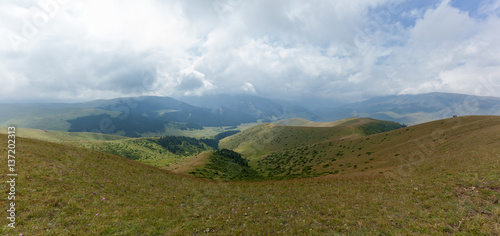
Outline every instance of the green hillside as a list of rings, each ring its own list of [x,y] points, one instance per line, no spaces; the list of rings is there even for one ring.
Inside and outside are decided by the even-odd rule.
[[[16,128],[16,135],[19,137],[32,138],[40,140],[66,144],[104,152],[121,156],[147,164],[159,167],[164,167],[190,156],[196,155],[204,151],[216,149],[216,140],[204,138],[200,139],[186,137],[164,136],[169,138],[170,145],[162,145],[159,142],[162,138],[153,137],[149,138],[131,138],[120,136],[97,133],[77,132],[68,132],[48,130],[41,130],[21,128]],[[6,134],[8,129],[1,127],[0,133]]]
[[[33,138],[45,141],[54,142],[58,142],[95,141],[110,141],[115,140],[128,139],[128,137],[98,133],[82,132],[69,132],[50,130],[43,130],[23,128],[16,128],[16,132],[17,136],[22,137],[29,138]],[[0,127],[0,134],[6,134],[8,130],[4,127]]]
[[[190,235],[208,233],[219,235],[387,235],[439,235],[448,234],[471,235],[500,235],[500,150],[498,146],[500,127],[500,117],[463,117],[430,123],[366,137],[352,140],[352,145],[371,153],[375,158],[370,164],[375,167],[362,173],[352,172],[309,179],[255,182],[216,182],[179,176],[163,170],[113,155],[68,145],[23,138],[16,138],[17,169],[16,190],[16,229],[10,229],[4,216],[0,235],[71,235],[75,234],[96,235]],[[0,203],[6,209],[10,202],[4,196]],[[0,192],[9,192],[5,183],[0,186]],[[7,143],[7,136],[1,134],[0,143]],[[7,144],[0,147],[0,153],[7,153]],[[6,180],[7,168],[1,168],[2,175]],[[390,149],[376,149],[377,143]],[[337,161],[351,158],[345,155]]]
[[[360,118],[352,117],[354,118],[349,118],[331,122],[316,122],[301,118],[292,118],[288,119],[280,120],[273,122],[273,124],[285,126],[295,126],[314,127],[332,127],[342,125],[351,122],[358,122],[360,123],[372,121],[373,119],[364,118]]]
[[[471,147],[490,145],[492,151],[500,151],[499,147],[492,144],[493,140],[500,140],[500,118],[492,116],[486,117],[464,117],[442,120],[377,134],[349,139],[326,140],[305,146],[271,153],[262,156],[257,163],[257,171],[272,177],[292,178],[297,177],[311,177],[323,175],[342,175],[349,174],[377,176],[383,177],[393,175],[398,171],[393,168],[400,168],[412,162],[430,157],[447,159],[450,155],[474,155],[478,152],[491,151]]]
[[[241,181],[242,180],[262,180],[263,178],[259,173],[249,166],[248,159],[242,158],[241,154],[235,152],[227,149],[222,149],[213,152],[208,156],[208,160],[202,168],[198,168],[191,171],[188,173],[197,177],[209,179],[226,181],[235,180]]]
[[[243,131],[237,134],[221,140],[220,147],[237,151],[246,157],[252,159],[270,153],[298,147],[315,143],[326,140],[335,140],[341,138],[352,138],[364,136],[369,134],[391,130],[403,127],[403,126],[394,122],[385,121],[381,121],[365,118],[352,118],[336,122],[327,123],[329,125],[321,126],[325,123],[317,123],[301,119],[293,119],[291,123],[296,124],[301,123],[301,125],[294,126],[290,126],[271,124],[262,124]],[[309,124],[313,125],[309,127],[303,126]],[[287,123],[285,120],[282,124]]]
[[[88,142],[84,141],[71,143],[73,145],[99,151],[117,155],[133,160],[136,160],[143,163],[159,167],[164,167],[184,158],[195,155],[207,150],[213,150],[213,148],[209,147],[201,142],[195,141],[192,143],[182,143],[177,145],[187,151],[180,153],[174,153],[163,147],[157,143],[158,138],[136,138],[134,139],[130,139],[102,142]]]

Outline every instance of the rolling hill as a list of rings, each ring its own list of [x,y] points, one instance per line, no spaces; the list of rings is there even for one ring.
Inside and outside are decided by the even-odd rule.
[[[181,139],[176,142],[172,141],[171,147],[163,146],[159,143],[160,138],[135,138],[111,141],[96,141],[92,142],[86,141],[74,142],[68,144],[76,146],[117,155],[146,164],[158,167],[164,167],[176,162],[185,158],[190,157],[209,150],[214,150],[214,147],[209,146],[204,142],[198,139],[185,137],[179,137],[171,136],[175,139]]]
[[[278,121],[277,124],[262,124],[243,131],[235,135],[222,139],[219,146],[222,148],[231,149],[243,154],[244,157],[252,159],[269,153],[316,143],[325,140],[334,140],[342,138],[351,138],[363,136],[376,132],[382,132],[403,127],[402,125],[393,122],[385,121],[381,121],[365,118],[352,118],[335,122],[325,123],[318,123],[302,119],[295,119]],[[278,124],[288,124],[286,125],[276,125]]]
[[[359,137],[348,139],[326,140],[303,146],[271,153],[261,157],[257,164],[257,170],[270,176],[290,178],[301,176],[309,177],[323,175],[333,175],[351,173],[358,175],[386,176],[394,174],[400,170],[394,168],[407,168],[410,172],[413,164],[431,157],[443,161],[441,168],[447,164],[446,159],[459,155],[475,155],[479,152],[487,152],[498,157],[500,150],[497,143],[500,138],[500,116],[489,116],[479,117],[469,116],[436,121],[363,137]]]
[[[466,144],[480,147],[490,145],[493,151],[500,151],[498,147],[494,148],[494,140],[500,140],[500,116],[470,116],[452,118],[399,129],[392,128],[387,132],[380,131],[368,136],[363,127],[367,124],[383,125],[388,123],[374,120],[354,118],[343,120],[333,123],[316,123],[301,119],[279,122],[287,124],[314,125],[314,127],[294,126],[280,126],[273,124],[264,124],[224,139],[220,142],[220,147],[237,151],[250,161],[251,165],[263,179],[284,179],[323,176],[335,176],[348,174],[361,176],[368,175],[373,177],[393,175],[397,172],[396,167],[401,168],[406,164],[433,156],[440,157],[450,155],[450,152],[470,152],[471,147]],[[198,165],[189,167],[190,160],[173,166],[172,171],[182,166],[180,173],[189,173],[199,176],[203,176],[199,172],[208,168]],[[204,164],[211,163],[204,158]],[[479,149],[472,148],[476,153]]]
[[[74,142],[97,141],[112,141],[116,140],[129,139],[128,137],[98,133],[84,132],[69,132],[50,130],[44,130],[24,128],[16,128],[16,135],[20,137],[28,138],[32,138],[45,141],[52,142]],[[0,128],[0,134],[7,134],[7,128]]]
[[[374,122],[390,124],[394,124],[391,122],[376,121],[373,119],[364,118],[350,117],[352,118],[348,118],[331,122],[316,122],[301,118],[293,118],[276,121],[272,123],[276,125],[287,126],[312,127],[331,127],[340,126],[359,125],[368,124],[366,123]]]
[[[20,137],[29,138],[81,147],[113,154],[154,166],[160,167],[164,167],[176,162],[187,157],[193,156],[203,152],[216,149],[218,140],[227,133],[230,134],[235,132],[228,132],[222,133],[213,138],[195,138],[180,136],[170,136],[142,138],[132,138],[121,136],[98,133],[78,132],[71,132],[17,128],[16,131],[16,136]],[[7,134],[7,128],[0,128],[0,134]]]
[[[1,235],[63,235],[81,233],[88,235],[159,235],[215,233],[227,235],[254,234],[367,234],[438,235],[442,234],[493,235],[500,233],[500,151],[498,147],[500,117],[459,117],[344,141],[329,146],[329,141],[310,145],[309,149],[328,150],[347,149],[334,165],[341,161],[353,164],[365,158],[350,154],[348,150],[362,148],[363,153],[372,152],[367,171],[359,165],[356,173],[353,166],[341,174],[335,174],[308,179],[254,182],[235,182],[223,183],[179,176],[163,170],[113,155],[72,146],[25,138],[16,138],[17,167],[16,188],[16,229],[7,228],[6,218],[0,230]],[[6,197],[0,199],[0,204],[6,207],[10,203]],[[7,143],[7,135],[0,134],[0,143]],[[9,192],[7,184],[1,184],[0,191]],[[7,145],[2,145],[0,151],[7,154]],[[6,176],[8,168],[1,168],[2,176]],[[318,160],[331,160],[328,154],[326,159],[317,155]]]

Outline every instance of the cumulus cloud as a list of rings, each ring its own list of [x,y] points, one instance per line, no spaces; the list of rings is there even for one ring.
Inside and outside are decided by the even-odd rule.
[[[500,74],[499,18],[500,0],[483,1],[479,4],[470,4],[447,0],[425,1],[384,0],[322,1],[280,0],[276,1],[206,0],[135,1],[91,0],[78,1],[46,0],[40,5],[32,1],[9,0],[0,2],[0,80],[7,85],[0,94],[0,101],[18,100],[69,99],[85,100],[123,96],[150,95],[195,95],[245,92],[263,96],[290,99],[317,98],[332,98],[342,100],[360,100],[379,95],[441,91],[493,96],[500,96],[498,85]],[[492,90],[484,87],[498,86]]]
[[[177,84],[174,88],[173,94],[177,93],[181,93],[188,96],[191,95],[199,95],[197,96],[203,95],[203,93],[214,88],[214,85],[210,81],[206,79],[204,74],[192,69],[184,69],[181,73],[177,78]]]
[[[256,92],[255,88],[254,87],[251,83],[247,82],[246,81],[242,87],[243,91],[247,93],[255,94]]]
[[[409,36],[407,44],[402,47],[395,48],[391,54],[386,70],[393,70],[393,78],[398,78],[401,93],[418,93],[438,91],[454,92],[487,96],[499,96],[499,93],[486,94],[476,93],[478,87],[485,86],[483,82],[485,77],[498,81],[500,77],[498,70],[500,63],[496,54],[500,53],[500,48],[496,43],[500,38],[498,31],[492,30],[495,24],[500,23],[498,16],[491,16],[485,19],[472,19],[467,12],[460,11],[450,5],[448,1],[443,1],[437,8],[427,10],[423,17],[416,22],[415,26],[409,29]]]

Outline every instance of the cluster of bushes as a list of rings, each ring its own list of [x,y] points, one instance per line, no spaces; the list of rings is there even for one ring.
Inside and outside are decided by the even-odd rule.
[[[218,134],[213,138],[218,141],[219,141],[225,138],[233,135],[240,132],[239,130],[232,130],[228,131],[222,132]]]
[[[226,149],[222,149],[214,152],[209,158],[209,163],[205,165],[202,169],[197,169],[189,173],[198,177],[219,180],[227,181],[232,180],[260,180],[264,178],[257,172],[248,165],[248,160],[244,159],[240,154],[231,150]]]
[[[197,139],[189,137],[179,136],[165,136],[155,140],[155,142],[172,153],[180,155],[192,155],[200,153],[200,152],[211,148],[216,150],[218,147],[218,141],[213,139]]]
[[[262,159],[258,161],[257,166],[257,170],[261,172],[266,174],[266,179],[284,179],[303,178],[320,176],[328,172],[319,173],[314,170],[313,167],[316,164],[312,164],[314,157],[309,158],[303,154],[305,151],[310,150],[309,147],[302,147],[304,148],[299,148],[294,151],[288,151],[273,153],[268,155]],[[314,155],[317,154],[316,150],[313,150],[306,153]]]
[[[373,123],[368,123],[361,126],[360,125],[360,129],[367,135],[370,135],[389,131],[401,128],[407,127],[406,125],[397,123],[395,122],[371,122]]]

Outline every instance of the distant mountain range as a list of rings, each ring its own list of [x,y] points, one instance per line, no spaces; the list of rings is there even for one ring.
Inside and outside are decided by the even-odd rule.
[[[487,97],[448,93],[427,93],[429,94],[405,95],[397,95],[377,97],[365,101],[339,105],[326,106],[308,105],[297,105],[308,103],[300,102],[280,101],[249,95],[214,95],[198,97],[193,97],[179,98],[189,103],[204,107],[209,107],[213,109],[222,108],[243,112],[249,114],[258,119],[265,119],[266,122],[297,117],[313,121],[318,121],[329,122],[354,117],[372,118],[376,119],[393,121],[412,125],[450,117],[456,115],[460,116],[471,115],[500,115],[500,98],[494,97]]]
[[[123,98],[104,100],[98,100],[82,103],[72,103],[22,104],[0,104],[0,108],[3,112],[0,116],[0,126],[7,126],[13,124],[26,128],[81,132],[94,132],[112,134],[118,134],[133,137],[141,136],[145,133],[155,133],[163,131],[167,127],[179,129],[201,129],[205,126],[215,127],[224,126],[234,126],[244,123],[255,122],[256,118],[248,114],[227,109],[213,109],[198,107],[167,97],[159,97],[145,96],[147,97]]]
[[[315,120],[319,118],[318,116],[314,114],[307,108],[292,102],[271,99],[245,94],[235,94],[231,95],[227,94],[223,94],[219,95],[210,95],[198,97],[184,97],[179,99],[191,104],[203,107],[207,107],[213,109],[227,109],[248,114],[257,119],[263,119],[265,123],[283,119],[298,117],[304,118],[310,120]]]
[[[321,121],[328,122],[353,117],[363,117],[393,121],[410,125],[450,117],[454,115],[500,115],[500,98],[471,96],[459,94],[438,93],[428,94],[384,96],[371,99],[361,102],[329,107],[308,106],[293,102],[276,100],[250,95],[210,95],[198,97],[185,97],[177,99],[166,97],[158,97],[150,96],[97,100],[81,103],[58,103],[0,104],[0,126],[6,126],[14,124],[20,127],[28,128],[67,131],[94,132],[123,135],[131,137],[137,137],[146,134],[163,133],[166,128],[175,129],[194,130],[206,127],[233,127],[243,123],[259,122],[273,122],[279,120],[297,117],[313,121]]]
[[[500,98],[494,97],[484,97],[460,94],[442,93],[427,93],[429,94],[407,95],[399,95],[379,97],[374,98],[361,102],[353,103],[330,109],[323,109],[315,111],[318,116],[322,117],[320,120],[328,121],[342,119],[350,117],[367,117],[377,119],[393,121],[412,125],[451,117],[455,115],[459,116],[474,115],[500,115]]]

